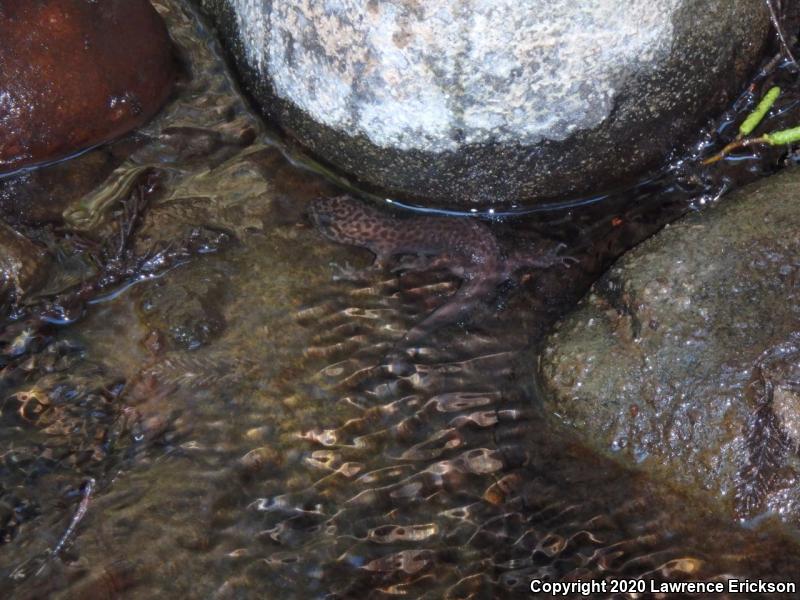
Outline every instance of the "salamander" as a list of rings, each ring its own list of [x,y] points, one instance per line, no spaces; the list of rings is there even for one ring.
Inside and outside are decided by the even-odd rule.
[[[403,345],[417,343],[434,330],[465,318],[478,302],[490,299],[495,295],[498,286],[513,277],[515,272],[524,268],[545,268],[558,265],[567,266],[574,258],[558,254],[563,245],[555,245],[548,251],[539,255],[519,253],[504,254],[496,238],[488,226],[477,218],[440,216],[416,216],[401,219],[347,195],[331,197],[320,197],[311,202],[309,213],[312,221],[319,232],[329,240],[342,244],[366,248],[376,256],[371,269],[388,269],[396,257],[402,256],[407,259],[397,264],[395,270],[410,271],[445,269],[463,281],[458,291],[446,302],[409,331],[402,340]]]

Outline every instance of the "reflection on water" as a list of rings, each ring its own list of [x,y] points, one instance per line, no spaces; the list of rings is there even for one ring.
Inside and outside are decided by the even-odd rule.
[[[531,273],[503,288],[494,304],[478,307],[470,322],[442,328],[412,350],[402,370],[382,361],[400,338],[457,289],[458,281],[442,273],[376,274],[365,282],[332,281],[333,264],[367,265],[368,252],[330,244],[309,225],[305,208],[316,195],[337,193],[330,183],[287,162],[237,96],[206,29],[179,0],[160,0],[157,4],[185,56],[187,71],[177,96],[158,119],[130,138],[69,163],[3,183],[0,206],[25,224],[49,220],[50,228],[27,228],[59,258],[46,288],[2,330],[0,463],[0,587],[8,597],[367,598],[480,598],[526,596],[530,579],[567,580],[623,576],[670,580],[745,577],[792,578],[800,566],[796,545],[774,523],[745,531],[695,497],[626,470],[594,454],[537,407],[535,343],[542,332],[579,297],[609,261],[704,195],[710,198],[727,185],[726,174],[705,181],[685,165],[600,207],[557,213],[515,226],[497,221],[491,228],[511,251],[528,249],[542,240],[567,243],[579,266]],[[56,305],[53,296],[72,301],[68,328],[35,316]],[[155,178],[146,208],[130,213],[130,200],[143,173]],[[24,203],[25,197],[61,185],[64,193],[46,207]],[[119,257],[110,250],[127,230],[131,238]]]

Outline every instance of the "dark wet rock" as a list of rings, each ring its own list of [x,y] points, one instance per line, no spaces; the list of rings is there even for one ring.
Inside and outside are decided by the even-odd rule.
[[[143,291],[139,305],[145,321],[149,326],[163,334],[169,349],[179,348],[193,350],[206,344],[217,336],[225,327],[225,319],[222,313],[226,298],[224,282],[224,278],[221,273],[209,272],[198,278],[196,272],[193,278],[177,276],[171,285],[161,285],[157,283]]]
[[[800,404],[798,400],[800,288],[800,213],[797,209],[800,171],[792,170],[747,187],[721,200],[719,205],[680,220],[626,255],[596,284],[574,313],[562,321],[547,342],[541,363],[545,407],[596,446],[624,462],[650,470],[691,487],[707,490],[747,515],[766,509],[778,510],[791,521],[800,522],[800,463],[796,453]]]
[[[0,216],[10,224],[38,225],[49,222],[59,224],[63,223],[63,212],[89,194],[103,182],[124,159],[130,147],[142,142],[139,136],[131,135],[82,154],[68,161],[64,161],[39,169],[23,170],[13,175],[0,178]]]
[[[0,173],[58,159],[114,138],[144,123],[158,111],[171,92],[175,75],[175,64],[166,28],[151,4],[145,0],[114,0],[103,2],[88,2],[84,0],[3,0],[0,4],[0,124]]]
[[[266,115],[318,158],[372,188],[429,204],[463,207],[477,204],[529,202],[611,186],[659,163],[674,146],[731,98],[759,57],[768,29],[768,15],[762,0],[670,0],[593,3],[539,1],[534,3],[381,2],[321,4],[300,0],[280,3],[233,0],[199,0],[214,19],[248,89]]]
[[[41,248],[0,221],[0,306],[9,301],[19,301],[42,282],[48,263],[46,252]]]

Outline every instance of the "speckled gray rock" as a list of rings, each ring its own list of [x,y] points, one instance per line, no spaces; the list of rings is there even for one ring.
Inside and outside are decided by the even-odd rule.
[[[546,408],[577,429],[596,446],[623,461],[660,474],[673,481],[712,492],[744,517],[771,509],[800,524],[800,489],[797,426],[800,408],[800,248],[800,170],[793,170],[746,187],[720,201],[720,205],[684,218],[627,254],[599,281],[573,314],[564,319],[547,341],[541,360],[542,391]]]
[[[758,57],[769,26],[763,0],[650,0],[573,2],[569,0],[499,1],[313,0],[198,0],[215,20],[249,91],[266,115],[320,159],[368,186],[394,195],[431,204],[461,207],[492,204],[529,203],[545,198],[584,192],[614,184],[658,163],[672,147],[736,91]]]

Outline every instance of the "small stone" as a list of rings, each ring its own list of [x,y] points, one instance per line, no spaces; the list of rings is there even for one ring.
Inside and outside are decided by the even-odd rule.
[[[253,473],[265,470],[273,470],[279,467],[281,463],[281,458],[279,453],[274,449],[265,446],[250,451],[239,460],[240,465],[247,471]]]
[[[272,432],[272,428],[268,426],[259,426],[261,427],[250,428],[245,434],[246,438],[251,441],[263,441],[269,439]]]

